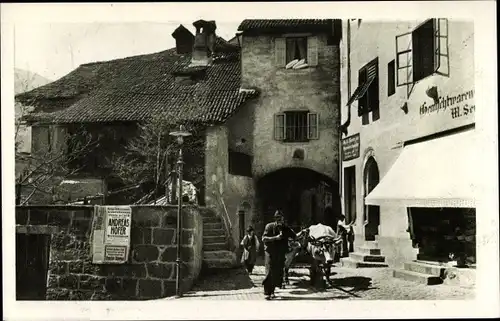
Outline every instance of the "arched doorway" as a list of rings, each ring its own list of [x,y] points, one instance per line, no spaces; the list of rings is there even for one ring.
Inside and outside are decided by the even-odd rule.
[[[370,241],[375,240],[375,236],[379,233],[378,229],[380,224],[380,207],[372,205],[366,205],[365,203],[363,216],[364,218],[364,228],[365,240]],[[367,160],[364,170],[364,198],[378,185],[380,179],[378,166],[373,156],[370,156]]]
[[[256,191],[258,203],[258,207],[262,227],[273,220],[273,214],[278,209],[283,211],[287,222],[290,227],[296,231],[312,224],[321,223],[331,225],[334,221],[334,215],[340,213],[340,202],[338,192],[338,183],[334,181],[329,177],[312,170],[303,168],[284,168],[268,174],[261,178],[257,182]],[[326,207],[331,207],[333,211],[325,211]],[[330,212],[330,216],[324,214]]]

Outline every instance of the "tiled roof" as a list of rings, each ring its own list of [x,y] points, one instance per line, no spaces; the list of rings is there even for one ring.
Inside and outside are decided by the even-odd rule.
[[[16,97],[22,99],[44,101],[48,99],[66,98],[81,96],[76,102],[66,109],[50,113],[43,113],[32,115],[31,120],[60,123],[91,122],[134,121],[144,120],[154,115],[163,115],[172,122],[183,121],[192,121],[209,123],[223,122],[246,100],[257,95],[256,90],[240,91],[240,66],[238,48],[229,44],[222,39],[217,39],[216,52],[213,65],[207,68],[205,78],[193,84],[187,84],[176,80],[173,73],[187,69],[191,59],[191,55],[177,55],[175,48],[152,54],[131,57],[104,62],[82,65],[71,73],[57,81],[29,92],[25,97]]]
[[[238,28],[239,31],[249,32],[250,31],[267,31],[296,30],[294,29],[317,31],[326,31],[324,32],[332,31],[332,24],[334,19],[247,19],[242,21]]]

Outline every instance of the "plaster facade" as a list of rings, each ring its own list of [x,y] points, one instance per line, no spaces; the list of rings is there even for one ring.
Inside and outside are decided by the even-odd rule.
[[[395,73],[398,73],[396,53],[411,46],[411,34],[399,38],[400,44],[396,45],[396,37],[412,31],[424,21],[399,22],[382,22],[352,19],[343,21],[343,34],[341,47],[342,63],[341,79],[342,105],[342,124],[349,119],[347,103],[358,85],[358,70],[374,59],[378,57],[379,109],[379,119],[374,120],[372,112],[368,113],[369,123],[363,124],[362,117],[358,116],[358,101],[352,102],[350,121],[347,137],[360,134],[359,157],[342,162],[342,204],[346,205],[346,190],[350,188],[344,175],[346,168],[355,168],[355,215],[344,206],[347,216],[354,216],[356,241],[359,245],[364,239],[364,225],[363,214],[365,210],[364,200],[365,192],[364,170],[370,156],[376,161],[381,181],[402,151],[403,143],[412,140],[474,124],[474,27],[472,22],[439,19],[439,44],[440,58],[438,71],[417,82],[413,82],[408,85],[397,86],[397,75],[392,76],[389,72],[389,63],[394,60],[396,65]],[[401,266],[403,262],[415,258],[417,250],[413,248],[407,231],[408,223],[406,207],[380,206],[379,244],[390,266]],[[437,88],[440,108],[436,108],[434,102],[425,92],[433,86]],[[400,82],[405,82],[407,76],[406,71],[399,70]],[[391,80],[395,82],[395,92],[391,94],[388,87]],[[350,41],[350,58],[348,50],[348,41]],[[403,110],[406,103],[407,113]]]

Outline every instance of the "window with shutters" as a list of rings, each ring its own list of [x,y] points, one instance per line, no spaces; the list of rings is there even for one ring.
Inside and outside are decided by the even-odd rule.
[[[362,117],[362,124],[365,125],[369,123],[369,114],[372,113],[372,120],[375,121],[380,118],[379,109],[379,91],[378,58],[376,58],[361,68],[358,73],[358,86],[351,97],[348,101],[348,105],[352,104],[356,99],[358,102],[358,116]]]
[[[319,138],[318,117],[317,113],[305,111],[287,111],[275,115],[275,123],[274,136],[276,140],[287,142],[307,142],[307,141]]]
[[[286,40],[286,64],[287,64],[294,60],[300,60],[304,59],[307,64],[307,37],[287,37]]]
[[[301,69],[313,66],[317,66],[318,62],[318,38],[315,36],[285,36],[275,38],[275,58],[277,66],[280,67],[290,69]]]
[[[396,86],[410,85],[436,73],[445,76],[449,76],[448,28],[448,23],[447,19],[438,18],[440,19],[428,19],[418,26],[412,31],[396,36]]]

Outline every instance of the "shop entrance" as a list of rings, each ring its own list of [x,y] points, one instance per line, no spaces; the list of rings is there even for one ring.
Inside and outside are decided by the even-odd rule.
[[[334,219],[333,215],[339,213],[340,209],[338,190],[338,184],[328,177],[324,175],[309,169],[299,168],[284,168],[271,173],[261,178],[257,183],[257,196],[264,225],[272,221],[274,212],[278,209],[282,210],[289,226],[297,232],[302,228],[313,224],[320,223],[331,225]],[[328,207],[333,208],[332,215],[325,215],[325,211]]]
[[[456,261],[458,266],[474,266],[476,262],[476,246],[475,237],[476,233],[475,212],[475,208],[409,208],[410,224],[410,234],[414,242],[417,246],[419,250],[418,259],[427,261],[444,262]]]
[[[370,241],[375,240],[375,236],[379,234],[380,216],[380,207],[373,205],[364,205],[364,230],[365,240]],[[380,179],[378,165],[373,157],[369,157],[365,166],[364,173],[364,198],[378,185]]]

